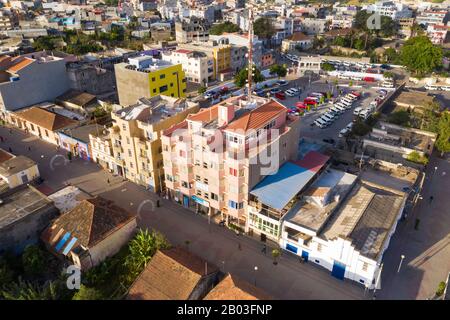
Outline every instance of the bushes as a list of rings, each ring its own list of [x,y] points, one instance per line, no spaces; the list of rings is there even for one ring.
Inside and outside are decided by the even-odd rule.
[[[103,299],[101,292],[94,288],[90,288],[85,286],[86,285],[81,285],[79,290],[74,295],[72,300],[99,300]]]
[[[363,136],[369,133],[372,129],[370,126],[360,119],[357,119],[353,126],[352,131],[353,134],[359,136]]]
[[[30,275],[39,275],[43,273],[46,267],[47,262],[46,253],[36,245],[28,245],[25,249],[22,255],[22,261],[25,274]]]
[[[388,122],[398,125],[405,126],[410,126],[410,120],[411,122],[410,115],[406,110],[398,110],[400,111],[392,112],[388,117]]]
[[[439,283],[438,288],[436,292],[436,295],[439,297],[443,295],[446,287],[446,283],[443,281]]]
[[[416,151],[413,151],[407,155],[407,160],[412,162],[424,165],[426,165],[428,162],[429,161],[427,157],[420,154]]]

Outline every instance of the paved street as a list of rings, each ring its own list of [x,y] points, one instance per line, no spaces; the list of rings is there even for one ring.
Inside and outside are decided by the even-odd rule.
[[[262,245],[257,241],[241,236],[236,236],[232,231],[216,225],[209,225],[206,219],[169,201],[161,200],[162,208],[155,208],[157,196],[141,187],[105,172],[94,163],[76,159],[71,162],[65,160],[66,151],[57,151],[54,146],[16,130],[11,135],[6,128],[0,127],[0,135],[7,139],[0,146],[7,150],[11,147],[13,153],[27,155],[39,163],[40,172],[45,181],[40,187],[43,192],[49,193],[63,187],[68,182],[94,195],[100,195],[116,201],[125,208],[139,214],[139,222],[141,226],[154,228],[164,233],[172,244],[186,246],[186,241],[190,241],[189,250],[214,263],[227,272],[232,272],[253,283],[256,279],[257,284],[275,297],[281,299],[364,299],[364,290],[355,283],[335,279],[325,270],[310,264],[300,264],[297,258],[284,252],[277,266],[273,265],[270,255],[264,256],[261,252]],[[378,298],[387,299],[425,299],[432,296],[439,282],[444,280],[450,269],[450,237],[449,230],[450,222],[448,192],[450,188],[450,162],[433,156],[428,166],[427,175],[422,194],[423,198],[406,220],[399,223],[397,231],[384,258],[384,266],[381,280],[382,290],[377,293]],[[406,256],[399,274],[397,271],[402,253]],[[415,218],[420,219],[418,231],[414,229]],[[238,250],[238,242],[241,242],[242,250]],[[433,194],[434,200],[430,203],[429,198]],[[258,266],[258,271],[254,271],[254,266]],[[370,297],[373,293],[368,293],[366,297]],[[434,174],[434,167],[438,168]]]
[[[449,160],[444,160],[434,156],[429,163],[423,190],[421,194],[423,199],[419,201],[414,211],[408,215],[407,219],[399,224],[398,228],[384,257],[384,267],[381,280],[382,289],[378,297],[384,299],[424,299],[431,298],[436,290],[440,281],[445,281],[450,268],[450,218],[448,190],[450,190],[450,165]],[[405,257],[399,273],[397,273],[402,253]],[[420,220],[418,230],[414,229],[416,218]],[[430,202],[431,195],[435,198]],[[438,167],[434,174],[434,167]]]
[[[216,225],[209,225],[206,219],[169,201],[161,200],[162,208],[155,208],[157,196],[141,187],[108,174],[100,169],[96,164],[76,159],[69,163],[63,159],[65,152],[61,151],[57,152],[55,147],[16,130],[11,135],[6,128],[0,127],[0,135],[8,139],[0,145],[4,149],[12,148],[13,153],[26,155],[38,162],[41,173],[45,181],[41,191],[52,192],[62,187],[68,182],[94,195],[100,195],[115,201],[124,208],[139,214],[139,226],[154,228],[164,233],[172,244],[186,246],[186,240],[190,242],[188,248],[198,255],[214,263],[223,270],[234,273],[252,283],[256,284],[278,299],[363,299],[364,290],[353,282],[338,280],[330,276],[330,273],[311,264],[301,264],[297,258],[285,253],[279,259],[279,264],[275,266],[268,250],[267,257],[261,252],[262,246],[258,241],[237,235],[232,231]],[[240,241],[242,250],[237,249]],[[254,266],[258,266],[258,271],[254,271]],[[111,184],[106,183],[109,177]],[[31,145],[31,152],[27,149]]]

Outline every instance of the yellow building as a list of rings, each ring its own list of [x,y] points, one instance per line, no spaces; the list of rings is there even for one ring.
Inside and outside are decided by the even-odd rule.
[[[126,106],[136,103],[137,100],[143,97],[148,98],[159,95],[180,98],[185,97],[186,89],[186,81],[185,74],[182,68],[181,64],[172,64],[166,61],[155,59],[149,56],[141,56],[133,58],[129,58],[128,63],[115,64],[115,71],[119,102],[121,105]]]
[[[195,113],[200,109],[198,104],[184,99],[168,97],[159,95],[151,98],[141,98],[134,104],[125,108],[119,109],[111,114],[114,125],[109,132],[109,137],[111,140],[114,165],[113,172],[126,178],[138,184],[143,185],[154,191],[162,191],[161,179],[164,180],[163,162],[160,136],[162,131],[184,120],[191,113]],[[97,148],[97,144],[91,144],[92,154],[101,152]]]
[[[181,44],[177,47],[180,49],[194,50],[195,51],[203,52],[209,57],[213,57],[214,67],[214,71],[213,76],[216,80],[220,78],[220,74],[229,72],[232,70],[231,66],[232,60],[231,56],[232,52],[232,45],[225,43],[221,43],[217,41],[213,40],[212,41]]]

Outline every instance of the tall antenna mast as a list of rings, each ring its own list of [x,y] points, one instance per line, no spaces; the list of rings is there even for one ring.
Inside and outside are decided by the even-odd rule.
[[[253,39],[254,35],[253,28],[253,10],[252,6],[249,6],[249,22],[248,41],[249,39],[248,50],[248,93],[247,91],[248,97],[248,103],[252,102],[252,88],[253,66],[254,68],[253,59]]]

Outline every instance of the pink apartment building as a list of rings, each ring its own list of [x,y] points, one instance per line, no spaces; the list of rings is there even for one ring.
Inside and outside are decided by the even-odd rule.
[[[245,95],[231,98],[209,108],[190,115],[182,122],[164,131],[161,137],[164,163],[165,181],[168,196],[184,206],[223,222],[227,225],[231,224],[248,232],[247,208],[249,191],[267,175],[276,173],[279,167],[287,161],[296,159],[299,140],[299,118],[288,114],[288,109],[275,100],[257,97],[249,104]]]

